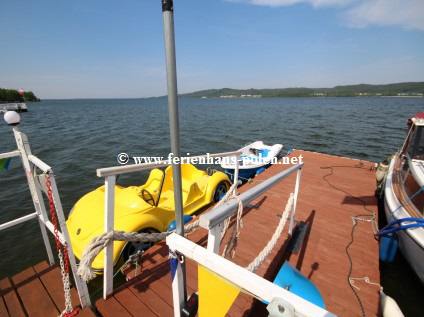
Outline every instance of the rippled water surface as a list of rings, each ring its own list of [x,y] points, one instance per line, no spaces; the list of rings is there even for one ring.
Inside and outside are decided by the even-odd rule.
[[[283,143],[286,149],[295,148],[373,161],[380,161],[388,157],[400,147],[405,137],[407,117],[424,110],[424,98],[288,98],[282,99],[180,99],[181,144],[183,153],[198,154],[222,152],[234,150],[251,141],[262,140],[266,143]],[[168,119],[166,98],[154,99],[92,100],[51,100],[30,104],[28,113],[22,114],[21,130],[27,134],[34,154],[54,168],[64,209],[66,214],[79,197],[102,184],[102,179],[96,177],[96,168],[117,165],[116,155],[124,151],[131,156],[165,156],[170,152]],[[31,221],[16,227],[0,232],[0,279],[46,259],[43,244],[36,221]],[[0,173],[0,224],[32,212],[32,204],[20,162],[15,158],[12,162],[10,171]],[[11,130],[6,124],[0,123],[0,153],[16,149]],[[145,180],[145,173],[122,177],[119,182],[123,185],[140,184]]]

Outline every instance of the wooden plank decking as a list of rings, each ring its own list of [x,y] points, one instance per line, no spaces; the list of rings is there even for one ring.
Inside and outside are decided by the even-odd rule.
[[[58,316],[65,306],[64,295],[61,273],[59,268],[55,266],[51,267],[45,261],[29,268],[10,278],[5,278],[0,281],[0,317],[21,317],[29,316],[27,317],[49,316],[54,317]],[[78,316],[85,317],[95,317],[95,314],[87,307],[78,313]],[[75,288],[71,288],[72,301],[74,305],[79,304],[78,294]]]
[[[352,217],[360,214],[362,219],[369,219],[370,211],[377,213],[377,202],[374,197],[375,181],[375,172],[369,170],[374,163],[297,150],[290,155],[295,156],[302,155],[305,163],[302,175],[296,219],[308,224],[310,228],[298,254],[293,254],[287,251],[289,240],[286,227],[275,249],[255,273],[272,281],[282,263],[287,260],[313,282],[319,289],[324,299],[328,311],[340,316],[362,316],[360,304],[348,282],[348,274],[350,270],[350,262],[346,249],[350,242],[353,224]],[[100,300],[95,303],[100,314],[105,317],[122,316],[173,316],[171,282],[168,260],[168,249],[163,241],[149,249],[144,256],[136,272],[133,268],[125,271],[130,280],[124,285],[120,286],[108,300]],[[235,256],[231,261],[246,267],[264,247],[274,232],[290,193],[294,190],[295,176],[294,174],[253,202],[258,208],[244,208],[243,225]],[[380,282],[378,252],[378,242],[374,239],[370,222],[358,220],[353,236],[354,240],[348,249],[352,263],[352,277],[359,278],[367,276],[375,283]],[[267,316],[265,305],[248,295],[240,294],[227,316]],[[379,287],[356,280],[355,284],[361,289],[356,291],[367,316],[379,316]],[[263,173],[257,176],[251,184],[246,184],[240,188],[241,193],[286,168],[290,165],[273,165]],[[197,268],[194,262],[187,261],[187,291],[189,295],[197,289]],[[207,231],[201,228],[189,236],[190,241],[206,246]],[[226,241],[226,236],[221,245],[221,252]]]

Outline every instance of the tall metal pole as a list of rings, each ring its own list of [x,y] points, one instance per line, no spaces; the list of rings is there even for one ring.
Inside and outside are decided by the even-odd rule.
[[[170,127],[171,149],[173,156],[173,161],[172,165],[173,173],[174,195],[176,223],[176,229],[177,233],[183,236],[184,232],[182,193],[181,167],[178,161],[181,157],[179,124],[178,105],[177,84],[176,65],[175,42],[174,30],[173,9],[173,0],[162,0],[162,7],[164,23],[165,44],[166,62],[167,78],[168,100],[169,121]]]
[[[171,150],[173,154],[172,168],[173,172],[174,198],[176,231],[179,235],[184,236],[183,206],[182,197],[181,162],[177,162],[176,159],[180,160],[181,157],[178,106],[177,80],[176,67],[175,41],[174,28],[173,5],[173,0],[161,0],[164,24],[165,49],[167,78],[168,100],[169,123],[170,127]],[[185,263],[178,263],[173,275],[178,277],[173,279],[173,283],[179,284],[179,295],[174,298],[179,302],[174,308],[178,310],[183,307],[187,297],[186,290],[186,276]]]

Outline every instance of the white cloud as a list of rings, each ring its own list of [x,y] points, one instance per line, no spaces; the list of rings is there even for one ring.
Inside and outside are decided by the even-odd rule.
[[[343,16],[347,25],[351,27],[360,28],[366,27],[371,25],[386,26],[400,26],[407,29],[413,29],[424,30],[424,0],[225,0],[227,1],[249,3],[249,4],[275,7],[288,6],[303,3],[309,4],[316,8],[329,7],[337,7],[341,8]]]
[[[381,26],[396,25],[411,29],[415,29],[424,30],[424,0],[368,0],[370,1],[365,1],[350,9],[347,13],[347,20],[350,26],[355,27],[365,27],[371,25],[383,25]]]
[[[273,7],[288,6],[301,3],[308,3],[315,7],[332,6],[339,6],[344,5],[356,0],[226,0],[233,2],[245,2],[257,5],[269,6]]]

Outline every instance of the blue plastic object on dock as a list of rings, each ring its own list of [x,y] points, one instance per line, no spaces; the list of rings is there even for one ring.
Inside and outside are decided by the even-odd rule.
[[[167,231],[171,231],[176,229],[176,224],[175,220],[171,222],[168,226]],[[191,221],[192,220],[192,216],[188,215],[184,215],[183,219],[184,223],[185,224]]]
[[[295,268],[286,261],[281,268],[278,273],[273,283],[281,287],[286,289],[292,293],[297,295],[308,301],[313,303],[321,308],[325,309],[324,301],[317,287],[307,278]]]
[[[396,234],[395,233],[391,233],[385,235],[380,238],[379,252],[379,256],[381,261],[390,263],[394,260],[398,247],[398,238]]]

